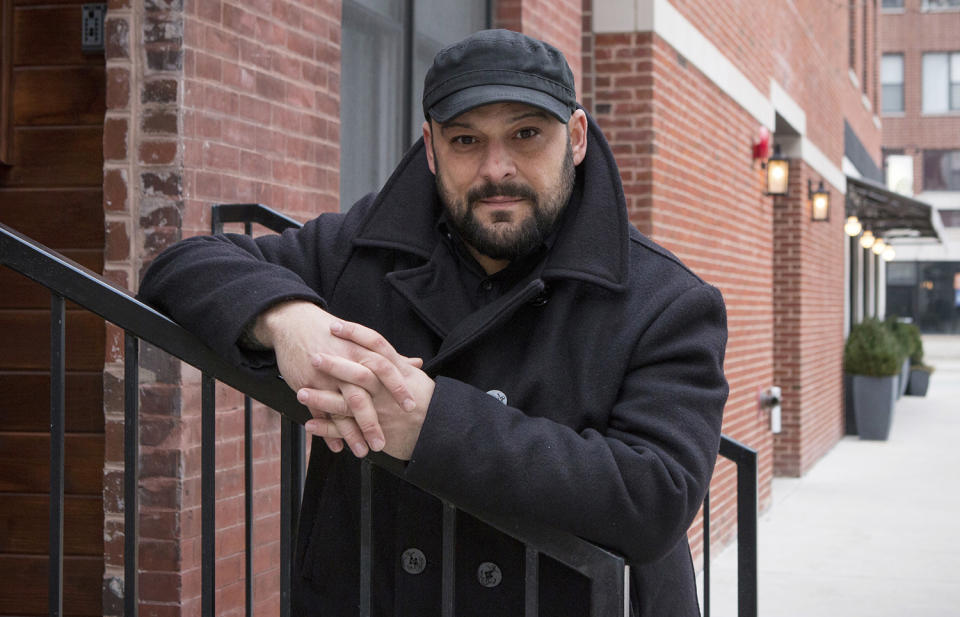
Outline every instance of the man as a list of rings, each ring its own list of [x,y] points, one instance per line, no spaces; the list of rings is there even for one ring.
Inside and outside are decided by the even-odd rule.
[[[506,513],[572,533],[624,555],[631,565],[631,611],[642,616],[699,615],[686,531],[705,495],[717,453],[726,385],[722,372],[726,320],[721,295],[629,225],[617,168],[601,132],[576,103],[572,73],[560,52],[545,43],[509,31],[484,31],[439,52],[425,80],[423,139],[412,147],[380,193],[363,198],[345,214],[325,214],[298,230],[254,240],[240,235],[189,239],[157,257],[140,293],[234,361],[256,371],[278,371],[315,415],[306,428],[330,447],[313,447],[301,518],[296,581],[299,610],[306,615],[357,615],[359,591],[359,462],[373,448],[404,461],[406,478],[471,510]],[[380,473],[374,477],[374,614],[439,616],[441,508],[436,498]],[[521,615],[523,611],[523,548],[464,515],[457,527],[456,615]],[[588,585],[572,572],[545,559],[541,564],[541,615],[573,615],[587,603]]]

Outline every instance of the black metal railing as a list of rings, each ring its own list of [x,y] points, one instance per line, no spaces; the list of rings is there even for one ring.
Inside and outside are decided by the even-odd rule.
[[[302,424],[311,416],[280,380],[254,377],[228,363],[191,334],[160,313],[136,300],[131,294],[0,223],[0,263],[32,279],[51,290],[51,485],[49,614],[62,615],[64,398],[65,300],[70,300],[125,330],[124,384],[124,616],[138,615],[137,573],[138,569],[139,345],[141,339],[199,369],[202,373],[201,534],[201,609],[203,617],[215,616],[215,412],[214,387],[217,380],[245,394],[245,441],[251,444],[249,396],[280,412],[285,419],[281,426],[281,615],[291,616],[292,545],[302,490],[304,458]],[[434,495],[445,502],[442,529],[442,615],[453,617],[454,530],[459,512],[469,513],[527,546],[524,616],[537,616],[539,555],[547,555],[591,580],[590,616],[621,616],[629,612],[629,567],[620,557],[569,534],[511,519],[462,510],[442,495]],[[756,452],[724,436],[719,453],[737,464],[737,510],[740,565],[738,589],[740,617],[755,617],[757,611],[756,554],[757,480]],[[371,453],[362,464],[361,510],[361,615],[369,615],[372,589],[371,464],[402,478],[402,464],[380,453]],[[214,231],[229,222],[242,222],[248,234],[254,221],[274,230],[300,225],[295,221],[257,204],[215,206],[213,217]],[[245,451],[246,476],[247,614],[252,613],[252,452]],[[704,513],[705,541],[709,542],[709,502]]]

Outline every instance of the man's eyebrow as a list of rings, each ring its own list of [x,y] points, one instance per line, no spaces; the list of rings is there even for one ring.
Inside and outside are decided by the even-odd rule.
[[[550,118],[547,113],[541,110],[530,110],[517,115],[509,119],[509,122],[513,123],[532,117],[549,120]]]
[[[465,129],[470,130],[474,130],[474,127],[468,123],[460,121],[452,120],[445,123],[440,124],[440,128],[441,132],[445,132],[446,130],[459,127]]]

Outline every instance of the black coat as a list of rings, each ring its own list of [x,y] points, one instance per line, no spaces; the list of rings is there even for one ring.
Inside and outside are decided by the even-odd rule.
[[[473,312],[456,275],[456,264],[436,225],[440,207],[421,141],[410,150],[382,191],[360,201],[346,214],[324,214],[298,230],[252,240],[243,236],[196,237],[171,247],[155,261],[142,285],[141,296],[199,335],[218,351],[255,371],[276,371],[271,354],[246,351],[235,344],[246,324],[267,307],[285,299],[300,298],[320,303],[335,315],[378,329],[404,355],[422,357],[437,386],[405,476],[471,510],[505,513],[568,531],[625,556],[631,566],[632,609],[636,614],[660,617],[698,615],[694,572],[685,533],[703,500],[715,462],[727,386],[721,369],[727,332],[721,293],[694,275],[677,258],[630,227],[618,173],[607,143],[591,119],[587,156],[578,168],[575,192],[547,257],[503,297]],[[304,615],[357,615],[359,564],[358,463],[350,453],[332,455],[315,441],[307,480],[298,546],[298,596]],[[440,503],[384,474],[375,474],[375,615],[439,616]],[[470,517],[461,517],[457,532],[457,615],[522,615],[524,554],[522,546],[501,538]],[[572,615],[584,604],[588,586],[577,576],[548,561],[541,563],[541,615]],[[506,404],[486,392],[504,392]]]

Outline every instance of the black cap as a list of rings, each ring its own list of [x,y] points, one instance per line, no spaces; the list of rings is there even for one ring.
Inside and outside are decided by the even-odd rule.
[[[442,123],[476,107],[497,102],[519,102],[542,108],[565,124],[576,107],[576,98],[573,74],[562,53],[551,45],[516,32],[505,30],[485,30],[473,34],[461,41],[450,45],[438,52],[424,82],[423,108],[425,116]]]

